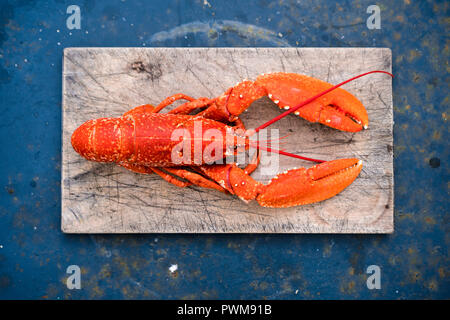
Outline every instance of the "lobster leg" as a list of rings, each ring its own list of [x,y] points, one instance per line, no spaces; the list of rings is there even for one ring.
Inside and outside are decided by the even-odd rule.
[[[164,168],[164,170],[172,174],[187,180],[193,184],[201,187],[213,189],[223,192],[225,192],[225,189],[220,186],[214,181],[209,180],[197,173],[189,171],[184,169],[174,168]]]
[[[125,116],[134,114],[149,113],[158,113],[164,108],[178,100],[183,99],[188,100],[188,102],[181,105],[175,109],[170,111],[169,113],[178,114],[188,114],[192,111],[197,108],[202,108],[206,107],[211,100],[207,98],[203,98],[195,99],[183,94],[176,94],[166,98],[156,107],[149,104],[139,106],[132,109],[122,115]]]
[[[179,93],[168,97],[166,98],[156,107],[154,112],[157,113],[167,106],[173,103],[178,100],[182,99],[190,101],[194,101],[195,99],[184,94]]]
[[[119,165],[133,172],[143,174],[150,174],[155,173],[159,175],[161,177],[168,182],[173,184],[179,187],[185,187],[191,185],[191,183],[179,180],[167,173],[157,168],[149,167],[144,165],[134,164],[124,163],[119,164]]]
[[[212,100],[207,98],[200,98],[193,101],[189,101],[170,111],[167,113],[174,114],[188,114],[196,109],[202,109],[209,106],[210,105]]]
[[[160,169],[146,166],[133,164],[124,163],[119,166],[121,166],[133,172],[143,174],[150,174],[155,173],[159,175],[168,182],[180,187],[185,187],[193,184],[201,187],[213,189],[223,192],[226,191],[215,182],[207,179],[199,174],[184,169],[176,168],[164,168],[164,171]],[[181,178],[187,180],[188,182],[183,181],[176,178]]]
[[[151,168],[154,172],[160,176],[165,180],[168,182],[173,184],[179,187],[186,187],[192,185],[192,183],[188,182],[182,181],[163,171],[157,168]]]

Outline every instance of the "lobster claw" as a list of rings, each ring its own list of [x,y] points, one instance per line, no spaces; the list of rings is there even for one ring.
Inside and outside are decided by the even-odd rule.
[[[295,114],[311,122],[318,122],[330,127],[343,131],[356,132],[368,127],[368,117],[367,112],[362,103],[354,96],[341,88],[337,88],[295,111]],[[303,75],[291,73],[273,73],[259,76],[254,82],[265,89],[269,98],[282,109],[288,110],[311,97],[332,87],[332,85],[321,80]]]
[[[324,162],[307,169],[303,168],[292,169],[281,174],[276,177],[267,185],[263,187],[261,192],[256,198],[259,204],[266,207],[288,207],[313,203],[321,201],[332,197],[339,193],[352,183],[359,174],[362,168],[362,161],[353,158],[351,159],[342,159]]]

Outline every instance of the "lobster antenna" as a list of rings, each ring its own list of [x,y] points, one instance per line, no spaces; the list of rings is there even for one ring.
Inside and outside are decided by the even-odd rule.
[[[345,84],[359,78],[369,74],[376,73],[382,73],[390,75],[391,77],[395,77],[391,73],[384,71],[374,70],[376,71],[372,71],[358,75],[340,83],[314,96],[302,102],[296,106],[272,119],[263,124],[254,130],[253,134],[261,130],[278,121],[286,116],[311,102],[320,97],[326,94],[331,91],[332,91]]]
[[[322,160],[310,158],[294,154],[286,152],[285,151],[272,148],[268,147],[261,146],[259,143],[254,143],[250,142],[249,146],[259,149],[261,149],[268,152],[277,153],[286,156],[299,159],[313,162],[320,163],[327,162],[324,160]]]

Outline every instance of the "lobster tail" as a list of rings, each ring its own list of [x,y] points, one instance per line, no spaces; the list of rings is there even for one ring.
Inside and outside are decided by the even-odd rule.
[[[72,135],[71,142],[74,149],[77,152],[86,159],[101,162],[115,162],[120,160],[122,152],[121,119],[119,118],[101,118],[99,119],[89,120],[76,129]]]

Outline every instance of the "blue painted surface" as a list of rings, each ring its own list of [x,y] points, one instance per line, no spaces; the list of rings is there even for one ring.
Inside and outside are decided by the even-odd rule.
[[[103,1],[1,1],[0,5],[0,151],[0,298],[64,299],[93,298],[207,298],[341,299],[352,298],[450,298],[449,269],[449,203],[448,130],[449,102],[449,3],[445,1],[376,1],[381,9],[381,30],[368,30],[366,9],[373,1],[341,1],[337,4],[323,1],[245,1],[197,1],[159,2],[119,0]],[[395,127],[395,233],[390,235],[168,235],[123,236],[63,235],[60,230],[61,108],[61,61],[63,47],[92,46],[280,46],[358,46],[391,47],[393,52]],[[76,264],[82,268],[82,289],[70,291],[65,286],[67,265]],[[382,290],[367,290],[365,269],[372,264],[380,265],[382,272]],[[81,30],[67,30],[66,25],[66,7],[71,4],[79,4],[83,21]],[[180,268],[173,275],[167,268],[176,263]]]

